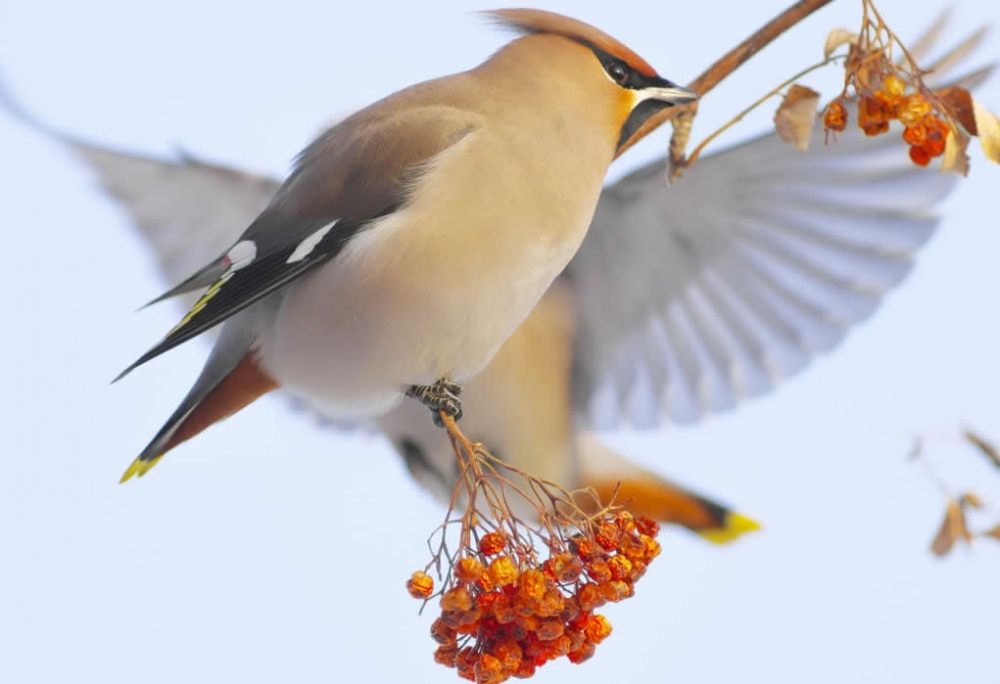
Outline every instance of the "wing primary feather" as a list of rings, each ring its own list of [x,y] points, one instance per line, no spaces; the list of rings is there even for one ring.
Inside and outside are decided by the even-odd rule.
[[[309,252],[296,261],[289,261],[300,243],[291,244],[275,252],[260,257],[240,269],[231,264],[223,274],[202,296],[177,326],[166,335],[162,341],[149,350],[117,376],[113,382],[117,382],[139,366],[193,338],[227,319],[337,255],[349,239],[370,221],[357,222],[339,221],[334,230],[327,232]]]

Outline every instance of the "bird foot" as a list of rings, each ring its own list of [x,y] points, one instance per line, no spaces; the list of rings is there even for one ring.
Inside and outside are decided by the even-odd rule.
[[[459,397],[462,390],[461,386],[445,378],[442,378],[430,386],[416,385],[412,386],[407,390],[406,395],[416,399],[431,410],[434,424],[439,427],[445,427],[440,414],[443,412],[457,421],[462,417],[461,401]]]

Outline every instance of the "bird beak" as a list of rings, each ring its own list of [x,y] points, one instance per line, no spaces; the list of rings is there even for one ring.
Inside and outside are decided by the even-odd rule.
[[[651,80],[650,84],[638,91],[644,100],[654,100],[666,103],[669,106],[681,105],[698,100],[700,96],[692,90],[675,84],[665,79],[657,78]]]

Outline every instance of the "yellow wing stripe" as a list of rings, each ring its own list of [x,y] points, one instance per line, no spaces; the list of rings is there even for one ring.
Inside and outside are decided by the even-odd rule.
[[[232,276],[235,270],[230,268],[222,275],[216,283],[209,287],[177,325],[166,335],[165,339],[168,339],[182,329],[199,313],[204,309],[212,298],[217,295],[221,288]]]

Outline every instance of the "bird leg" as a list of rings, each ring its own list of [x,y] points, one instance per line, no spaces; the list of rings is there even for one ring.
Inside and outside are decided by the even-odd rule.
[[[446,378],[441,378],[432,385],[427,386],[421,385],[413,385],[407,390],[406,395],[416,399],[431,410],[434,423],[439,427],[445,427],[440,415],[442,411],[456,421],[462,417],[461,401],[459,397],[462,390],[461,386]]]

